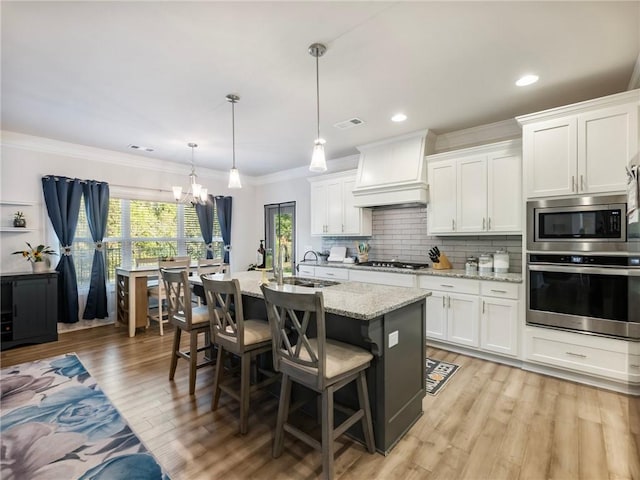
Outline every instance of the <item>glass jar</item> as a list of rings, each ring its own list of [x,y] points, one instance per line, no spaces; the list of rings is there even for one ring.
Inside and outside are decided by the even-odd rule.
[[[494,255],[494,269],[495,273],[508,273],[509,267],[509,255],[505,249],[498,249]]]
[[[465,265],[465,273],[468,274],[477,274],[478,272],[478,258],[473,256],[469,256],[471,257],[467,257]]]
[[[482,253],[479,258],[479,274],[485,274],[492,273],[493,267],[493,255],[490,253]]]

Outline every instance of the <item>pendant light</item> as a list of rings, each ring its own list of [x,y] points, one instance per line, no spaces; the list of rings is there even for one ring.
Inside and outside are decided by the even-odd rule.
[[[207,189],[202,187],[202,185],[197,182],[197,176],[195,172],[194,157],[194,149],[199,146],[195,143],[191,142],[187,144],[191,149],[191,171],[189,175],[190,180],[188,189],[184,196],[182,196],[182,186],[173,186],[172,189],[175,200],[179,203],[192,204],[201,203],[206,203],[208,194]]]
[[[229,173],[228,189],[238,189],[242,188],[239,172],[235,165],[235,104],[239,101],[240,97],[236,95],[232,94],[228,94],[226,97],[231,104],[232,108],[232,158],[233,160],[232,167]]]
[[[324,148],[325,141],[320,137],[320,125],[319,102],[319,57],[323,56],[327,49],[325,45],[318,43],[314,43],[308,47],[309,54],[316,58],[316,91],[317,121],[317,136],[314,145],[312,157],[309,170],[315,172],[323,172],[327,170]]]

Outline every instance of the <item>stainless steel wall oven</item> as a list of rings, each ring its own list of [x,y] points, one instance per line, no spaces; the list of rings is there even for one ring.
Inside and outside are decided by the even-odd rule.
[[[535,254],[529,253],[528,258],[527,324],[540,325],[636,340],[640,340],[640,256],[619,255],[615,256],[576,254]]]

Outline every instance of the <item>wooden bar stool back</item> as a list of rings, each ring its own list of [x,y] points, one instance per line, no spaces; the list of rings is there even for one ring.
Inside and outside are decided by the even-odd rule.
[[[147,295],[149,299],[156,299],[157,303],[157,313],[155,308],[149,307],[148,312],[148,320],[158,321],[159,326],[160,336],[164,335],[163,325],[169,322],[168,311],[165,305],[166,301],[166,296],[160,272],[161,269],[171,269],[175,270],[182,269],[187,270],[190,265],[190,257],[175,257],[174,260],[158,262],[159,271],[158,276],[158,283],[148,286],[147,291]]]
[[[283,374],[273,451],[273,457],[279,457],[283,449],[285,431],[322,452],[323,477],[330,479],[334,476],[334,440],[357,422],[361,420],[367,449],[372,454],[375,449],[371,414],[365,373],[373,357],[371,353],[360,347],[326,338],[323,296],[321,292],[305,294],[280,291],[261,285],[272,331],[274,368]],[[321,397],[321,419],[322,441],[317,440],[293,425],[287,422],[291,398],[291,382],[299,383],[319,393]],[[348,412],[351,416],[334,429],[334,392],[353,381],[357,382],[359,409],[355,411],[336,405],[342,411]],[[310,334],[313,330],[312,324],[318,332],[313,338]]]
[[[170,269],[160,268],[161,276],[166,296],[169,322],[174,325],[175,329],[171,360],[169,380],[174,379],[178,359],[183,358],[189,362],[189,394],[193,395],[195,391],[196,370],[212,363],[213,354],[209,331],[209,313],[206,307],[192,307],[191,298],[191,292],[187,269]],[[181,333],[184,331],[190,335],[190,345],[188,353],[180,350]],[[198,363],[198,353],[206,350],[210,353],[207,358]],[[198,334],[204,334],[204,346],[198,347]]]
[[[201,279],[209,312],[212,339],[218,348],[214,381],[214,389],[211,409],[217,410],[221,390],[240,402],[240,413],[239,432],[244,435],[248,430],[250,394],[259,389],[267,386],[277,380],[280,376],[263,370],[256,372],[256,377],[260,375],[267,377],[251,386],[251,366],[257,355],[270,351],[272,346],[270,327],[268,321],[255,319],[245,319],[243,313],[242,296],[238,280],[218,280],[203,275]],[[223,379],[225,372],[223,353],[237,355],[240,359],[240,386],[239,391],[231,385],[233,378]]]

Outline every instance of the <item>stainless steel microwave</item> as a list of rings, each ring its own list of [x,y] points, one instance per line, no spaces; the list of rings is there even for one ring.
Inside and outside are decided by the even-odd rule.
[[[623,194],[594,197],[576,197],[565,199],[527,201],[527,250],[532,251],[585,252],[623,252],[627,250],[626,198]]]

